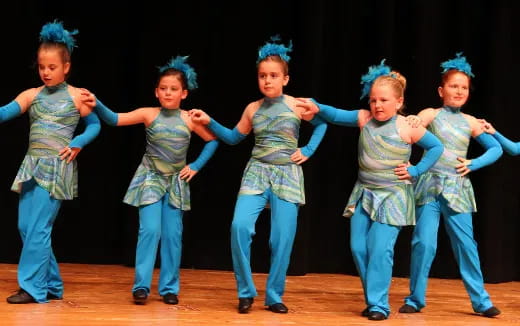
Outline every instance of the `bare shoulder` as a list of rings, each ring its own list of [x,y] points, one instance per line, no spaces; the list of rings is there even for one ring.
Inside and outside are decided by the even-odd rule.
[[[369,122],[372,118],[372,114],[370,110],[364,109],[360,109],[358,115],[358,124],[360,128],[361,128]]]
[[[30,88],[21,92],[15,99],[21,107],[22,112],[25,112],[32,103],[34,99],[39,93],[43,88],[43,86],[39,87],[33,88]]]
[[[474,116],[464,113],[462,113],[463,117],[469,121],[470,123],[474,123],[478,122],[476,118]]]
[[[254,101],[252,102],[247,105],[244,111],[244,115],[250,118],[252,118],[252,117],[254,114],[259,108],[263,102],[263,99],[258,99],[260,100]]]

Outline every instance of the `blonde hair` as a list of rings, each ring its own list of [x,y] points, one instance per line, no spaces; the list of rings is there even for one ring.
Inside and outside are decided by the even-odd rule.
[[[396,71],[390,71],[392,72],[388,75],[381,76],[376,79],[373,84],[372,87],[377,84],[380,85],[387,85],[391,86],[395,93],[396,97],[404,97],[404,93],[406,88],[406,79],[403,75]]]

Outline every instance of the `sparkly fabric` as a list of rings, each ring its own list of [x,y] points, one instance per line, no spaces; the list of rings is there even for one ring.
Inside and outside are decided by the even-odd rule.
[[[68,164],[59,158],[59,151],[69,145],[80,118],[79,112],[75,106],[72,98],[68,92],[68,84],[64,83],[51,87],[44,87],[32,102],[29,108],[30,130],[28,151],[25,156],[13,183],[11,190],[20,193],[23,183],[34,178],[38,185],[48,191],[53,198],[60,200],[70,200],[78,196],[77,165],[75,160]]]
[[[412,146],[402,140],[396,127],[397,116],[387,121],[381,122],[371,119],[363,128],[359,137],[358,150],[358,162],[359,166],[358,179],[351,194],[343,215],[349,217],[353,215],[356,205],[359,201],[372,220],[378,222],[398,226],[415,225],[415,210],[413,196],[413,187],[409,181],[399,180],[394,171],[398,164],[409,162]]]
[[[270,188],[280,198],[290,202],[304,204],[305,200],[303,172],[301,166],[292,162],[290,156],[297,150],[300,121],[298,117],[284,100],[284,96],[275,99],[265,98],[259,109],[255,113],[253,117],[253,125],[255,137],[255,145],[252,151],[252,156],[245,169],[239,194],[259,194]]]
[[[169,204],[184,211],[190,210],[190,195],[189,184],[180,178],[179,173],[186,164],[186,157],[191,137],[191,131],[182,119],[180,109],[171,110],[163,108],[155,120],[146,129],[146,138],[147,144],[144,156],[135,173],[124,199],[125,203],[136,207],[158,202],[167,192],[169,196]]]
[[[460,163],[456,157],[466,158],[471,136],[471,128],[468,122],[459,109],[443,107],[432,122],[429,124],[428,129],[441,140],[445,148],[443,154],[434,166],[424,174],[419,177],[415,185],[415,191],[416,205],[420,206],[436,200],[437,195],[442,195],[447,201],[450,208],[457,212],[476,212],[476,207],[475,198],[472,185],[470,179],[466,176],[461,177],[456,171],[455,166]]]

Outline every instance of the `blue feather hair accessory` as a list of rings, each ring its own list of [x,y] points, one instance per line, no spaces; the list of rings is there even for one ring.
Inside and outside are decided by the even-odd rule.
[[[162,73],[168,69],[174,69],[182,72],[186,78],[188,91],[189,90],[197,89],[198,85],[196,79],[197,75],[194,69],[188,64],[186,62],[189,56],[178,56],[170,59],[166,65],[159,67],[159,72]]]
[[[290,62],[291,57],[287,54],[292,51],[292,41],[289,41],[288,47],[284,45],[277,43],[280,41],[280,37],[278,35],[270,37],[270,42],[266,42],[266,44],[259,49],[257,63],[258,63],[264,59],[269,56],[278,56],[286,62]]]
[[[471,70],[471,65],[466,61],[466,57],[462,56],[462,52],[458,52],[457,54],[456,52],[456,58],[451,59],[441,63],[441,65],[440,65],[443,69],[442,74],[452,69],[454,69],[462,72],[471,77],[475,77]]]
[[[40,41],[46,43],[44,42],[57,43],[61,43],[65,45],[70,53],[72,53],[73,48],[76,47],[76,42],[73,36],[78,34],[78,30],[69,31],[64,28],[61,22],[56,20],[51,23],[46,23],[42,28],[40,34]]]
[[[387,59],[383,59],[379,65],[374,65],[369,67],[368,73],[361,77],[361,84],[363,85],[360,99],[366,97],[370,92],[373,83],[378,77],[383,76],[390,76],[396,78],[395,74],[391,73],[391,68],[383,63]]]

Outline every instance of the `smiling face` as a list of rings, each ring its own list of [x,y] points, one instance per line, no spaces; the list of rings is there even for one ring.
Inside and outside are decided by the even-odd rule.
[[[283,93],[283,87],[287,85],[289,80],[289,77],[285,71],[284,67],[282,62],[274,61],[276,60],[267,59],[260,62],[258,66],[258,83],[259,89],[264,96],[271,98],[280,97]]]
[[[70,67],[70,62],[64,62],[62,54],[60,48],[41,48],[38,52],[38,69],[40,77],[45,86],[54,86],[64,82],[69,71]]]
[[[395,116],[403,104],[404,98],[398,95],[391,84],[383,82],[378,82],[376,81],[373,85],[371,89],[369,101],[372,115],[376,120],[381,121],[386,121],[390,119]]]
[[[181,81],[178,75],[165,75],[160,79],[158,84],[155,90],[155,94],[159,101],[162,107],[168,109],[179,109],[181,101],[187,97],[188,93],[187,89],[184,89]]]
[[[438,89],[439,95],[443,101],[444,106],[448,106],[458,108],[462,107],[466,102],[469,96],[469,91],[470,79],[466,74],[459,71],[449,71],[443,80],[443,84]]]

